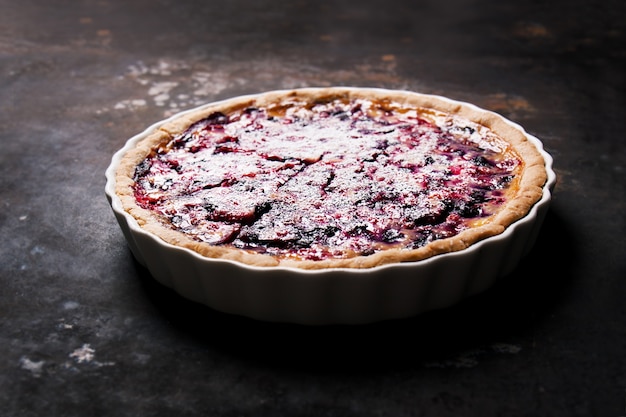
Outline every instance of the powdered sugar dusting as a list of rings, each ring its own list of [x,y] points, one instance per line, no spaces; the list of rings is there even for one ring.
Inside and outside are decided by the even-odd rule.
[[[69,357],[75,360],[79,364],[83,363],[87,363],[92,364],[98,367],[107,366],[112,366],[116,364],[113,362],[105,362],[95,361],[95,355],[96,351],[92,348],[90,344],[84,344],[79,348],[75,349],[74,351],[69,354]]]
[[[135,178],[134,194],[139,205],[170,220],[171,227],[197,240],[292,259],[317,260],[369,255],[392,248],[406,250],[419,248],[434,240],[457,235],[477,222],[483,224],[500,209],[506,198],[505,192],[519,165],[516,155],[503,155],[482,149],[456,132],[465,132],[466,123],[438,126],[423,114],[419,118],[406,116],[400,106],[393,111],[379,101],[330,99],[305,105],[296,100],[275,106],[236,109],[227,115],[217,112],[193,125],[143,162]]]
[[[225,90],[245,84],[245,78],[233,77],[228,68],[215,69],[197,68],[187,62],[168,60],[164,59],[150,65],[140,61],[129,66],[127,72],[117,79],[122,82],[133,82],[146,89],[141,97],[128,98],[117,102],[110,107],[102,109],[98,113],[102,113],[114,110],[124,110],[135,111],[150,105],[165,108],[164,115],[168,116],[177,112],[181,109],[198,106]]]
[[[126,72],[118,77],[116,82],[133,84],[141,88],[125,88],[125,91],[133,91],[136,96],[126,97],[111,105],[96,111],[100,114],[115,111],[137,111],[152,105],[162,108],[165,118],[185,109],[196,107],[219,98],[222,93],[232,90],[234,95],[243,94],[249,85],[254,84],[254,90],[287,89],[313,86],[329,86],[337,84],[353,84],[357,75],[360,83],[370,81],[378,83],[382,80],[388,83],[397,83],[397,78],[390,64],[389,56],[385,56],[374,64],[361,65],[357,71],[330,71],[300,62],[287,62],[271,60],[257,60],[253,63],[242,61],[235,61],[211,63],[182,60],[164,59],[151,63],[139,61],[128,66]],[[253,67],[255,76],[250,76]]]
[[[69,356],[75,359],[78,363],[87,362],[91,362],[94,357],[95,350],[91,348],[89,344],[84,344],[83,346],[73,351]]]
[[[45,362],[43,360],[39,361],[34,361],[24,356],[20,358],[20,365],[23,369],[31,372],[33,376],[37,377],[41,376],[42,370],[43,370],[43,366]]]

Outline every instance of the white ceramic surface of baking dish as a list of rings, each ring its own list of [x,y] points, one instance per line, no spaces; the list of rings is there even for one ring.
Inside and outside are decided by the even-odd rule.
[[[540,140],[524,131],[522,127],[510,121],[506,121],[525,133],[543,156],[548,177],[543,189],[543,195],[527,215],[507,228],[502,234],[485,239],[461,251],[443,254],[421,261],[393,264],[366,269],[337,269],[309,270],[281,267],[255,267],[227,260],[211,259],[185,248],[173,246],[141,228],[135,219],[125,211],[115,192],[115,172],[123,155],[151,132],[168,121],[198,109],[189,110],[152,125],[143,132],[129,139],[123,148],[116,152],[106,172],[105,193],[123,233],[134,256],[158,282],[172,289],[185,298],[208,306],[219,311],[265,321],[294,323],[310,325],[345,324],[363,324],[392,319],[407,318],[429,310],[448,307],[467,297],[488,289],[497,279],[510,273],[533,246],[549,206],[556,176],[552,168],[553,159],[544,149]],[[438,97],[456,103],[460,102]]]

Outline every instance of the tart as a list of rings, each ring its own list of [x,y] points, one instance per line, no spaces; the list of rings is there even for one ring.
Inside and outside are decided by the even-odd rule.
[[[134,253],[150,269],[165,284],[176,288],[178,275],[192,276],[194,290],[179,290],[183,295],[222,310],[270,320],[305,322],[359,322],[403,316],[428,308],[429,303],[417,303],[402,313],[342,315],[327,313],[306,314],[285,308],[287,297],[269,291],[280,312],[264,306],[265,313],[251,313],[247,307],[241,308],[243,295],[228,295],[235,299],[224,303],[209,281],[238,281],[237,275],[257,276],[248,284],[261,294],[264,280],[297,281],[342,282],[328,277],[344,276],[358,289],[374,276],[388,275],[398,268],[418,280],[425,280],[414,273],[425,265],[447,261],[453,266],[456,258],[481,263],[494,261],[498,270],[487,273],[487,282],[502,274],[501,260],[493,260],[479,247],[501,241],[519,243],[513,232],[520,220],[531,219],[514,263],[529,249],[550,197],[554,179],[550,156],[544,151],[540,141],[501,116],[466,103],[412,92],[366,88],[334,87],[276,91],[224,100],[184,112],[154,125],[132,139],[115,156],[107,172],[107,195]],[[170,261],[150,254],[154,249],[167,252]],[[469,283],[467,293],[477,292]],[[226,272],[230,277],[214,278]]]

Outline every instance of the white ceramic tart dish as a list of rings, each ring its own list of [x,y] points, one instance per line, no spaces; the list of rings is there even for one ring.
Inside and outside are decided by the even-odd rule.
[[[335,324],[361,324],[413,316],[425,311],[447,307],[489,288],[498,278],[509,274],[532,248],[548,208],[556,178],[551,157],[538,139],[501,115],[449,98],[406,91],[350,87],[333,87],[273,91],[227,99],[185,111],[153,125],[131,139],[114,155],[106,173],[106,195],[133,255],[157,281],[189,299],[219,311],[260,320],[314,325]]]

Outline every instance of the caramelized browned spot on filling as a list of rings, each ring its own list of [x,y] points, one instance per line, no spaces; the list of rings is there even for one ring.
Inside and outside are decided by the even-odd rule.
[[[515,187],[515,177],[522,163],[504,141],[484,128],[470,122],[397,107],[384,102],[332,100],[304,107],[296,104],[272,108],[245,108],[228,114],[214,113],[152,152],[136,169],[134,194],[140,206],[158,213],[176,229],[199,241],[279,256],[315,260],[366,255],[393,247],[410,249],[421,247],[432,241],[453,236],[492,215],[505,201],[508,187]]]

